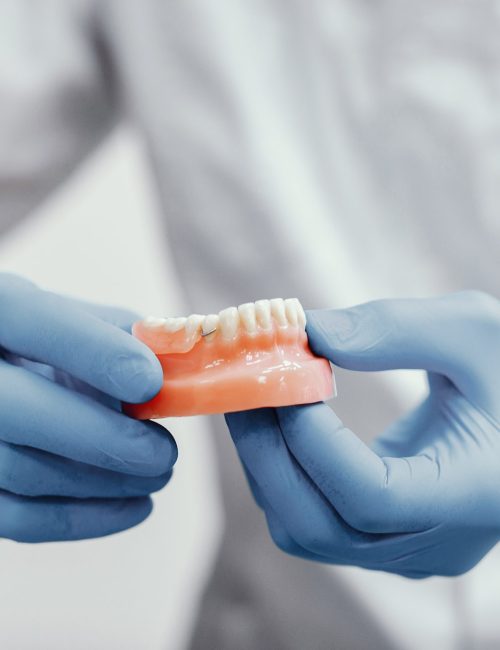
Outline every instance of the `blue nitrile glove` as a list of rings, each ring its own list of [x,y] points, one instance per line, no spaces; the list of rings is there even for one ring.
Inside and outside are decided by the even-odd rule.
[[[307,329],[312,350],[344,368],[360,371],[375,371],[402,368],[427,369],[430,389],[429,397],[414,411],[390,427],[370,449],[340,421],[328,406],[321,404],[252,411],[225,416],[256,499],[264,511],[272,537],[279,547],[294,555],[323,562],[352,565],[414,577],[461,574],[475,565],[500,539],[500,301],[479,292],[466,292],[428,300],[388,300],[369,303],[345,310],[309,311]]]
[[[163,487],[170,477],[177,455],[176,445],[170,434],[158,424],[131,420],[120,412],[120,401],[139,402],[151,398],[162,386],[162,368],[151,351],[125,331],[134,319],[133,315],[123,310],[91,306],[41,290],[26,280],[9,274],[0,274],[0,537],[27,542],[70,540],[103,536],[134,526],[147,517],[151,510],[150,493]]]

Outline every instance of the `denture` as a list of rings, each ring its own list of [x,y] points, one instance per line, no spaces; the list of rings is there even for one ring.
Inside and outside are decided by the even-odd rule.
[[[194,314],[186,318],[150,318],[134,323],[132,333],[156,354],[162,365],[164,376],[163,387],[154,398],[144,404],[126,405],[125,410],[130,416],[141,419],[220,413],[259,408],[318,402],[330,399],[335,393],[335,381],[328,361],[313,354],[308,345],[305,313],[298,299],[274,299],[259,301],[225,309],[218,314],[200,315]]]

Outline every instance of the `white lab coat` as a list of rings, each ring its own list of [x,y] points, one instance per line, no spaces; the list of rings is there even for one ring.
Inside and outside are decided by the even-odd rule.
[[[185,0],[0,0],[0,223],[4,229],[21,218],[60,183],[118,120],[130,120],[142,134],[156,177],[163,208],[166,244],[174,258],[192,310],[206,312],[262,297],[299,295],[306,307],[339,306],[380,297],[428,295],[463,288],[479,288],[500,296],[500,13],[497,1],[410,0]],[[322,648],[329,630],[332,648],[367,648],[354,629],[368,618],[379,636],[369,647],[452,649],[460,637],[473,639],[475,649],[500,645],[500,627],[494,615],[500,606],[500,589],[490,589],[498,577],[498,552],[494,550],[481,566],[459,581],[434,580],[416,583],[396,577],[345,568],[310,568],[296,559],[272,560],[281,577],[268,572],[256,579],[251,557],[274,552],[262,531],[253,538],[256,515],[247,501],[231,451],[220,449],[229,525],[218,566],[220,579],[209,586],[196,647],[225,648]],[[410,377],[363,379],[340,374],[338,410],[351,426],[368,438],[421,393],[421,383]],[[237,591],[251,614],[238,629],[224,630],[222,608],[231,606],[230,572],[240,572]],[[325,579],[350,594],[346,628],[334,620],[334,595],[330,606]],[[284,589],[269,606],[280,614],[251,613],[289,571],[298,597]],[[306,602],[319,582],[328,602],[313,615]],[[475,607],[490,592],[490,607]],[[258,597],[244,601],[250,584]]]

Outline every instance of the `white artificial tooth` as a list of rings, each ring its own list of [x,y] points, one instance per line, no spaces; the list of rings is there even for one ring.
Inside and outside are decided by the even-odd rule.
[[[305,329],[306,325],[306,315],[304,310],[299,300],[297,299],[296,298],[297,310],[298,322],[299,326]]]
[[[173,328],[175,319],[173,318],[168,318],[166,319],[165,320],[163,326],[164,329],[169,332],[174,331]]]
[[[256,318],[257,322],[262,329],[268,330],[272,328],[271,309],[269,300],[259,300],[255,302],[255,310]]]
[[[173,333],[178,331],[184,328],[186,324],[187,320],[185,317],[179,317],[177,318],[168,318],[164,324],[164,329],[169,332]]]
[[[209,314],[204,317],[202,325],[202,335],[206,336],[214,331],[218,329],[219,323],[219,319],[218,315],[214,314]]]
[[[257,331],[256,311],[256,305],[253,303],[244,303],[238,307],[238,310],[241,321],[247,332],[254,335]]]
[[[151,328],[155,328],[163,326],[167,319],[163,318],[159,318],[150,316],[143,320],[145,327]]]
[[[285,312],[289,323],[293,326],[297,326],[298,322],[297,299],[293,298],[284,300],[285,308]]]
[[[230,307],[219,312],[219,327],[222,337],[226,339],[232,339],[236,337],[239,326],[239,318],[238,309],[235,307]]]
[[[273,317],[279,326],[284,327],[288,325],[288,322],[286,317],[284,301],[280,298],[270,299],[271,313]]]
[[[185,317],[178,317],[177,320],[177,325],[179,328],[183,328],[185,327],[187,322],[187,318]]]
[[[204,316],[199,314],[191,314],[186,321],[186,333],[188,336],[192,336],[198,333],[201,328],[204,318]]]

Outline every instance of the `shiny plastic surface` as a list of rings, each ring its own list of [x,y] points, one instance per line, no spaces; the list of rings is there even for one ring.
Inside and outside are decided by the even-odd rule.
[[[198,335],[186,335],[184,330],[172,333],[153,331],[141,321],[134,325],[133,334],[148,345],[157,355],[164,370],[164,384],[159,394],[144,404],[127,405],[126,412],[139,419],[230,412],[264,407],[317,402],[332,398],[335,389],[331,368],[328,361],[313,354],[309,348],[305,331],[300,325],[282,327],[273,321],[271,328],[250,334],[240,327],[234,338],[228,340],[216,332],[205,337]]]

